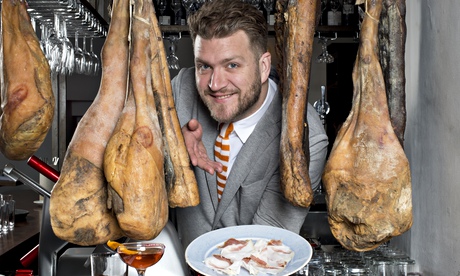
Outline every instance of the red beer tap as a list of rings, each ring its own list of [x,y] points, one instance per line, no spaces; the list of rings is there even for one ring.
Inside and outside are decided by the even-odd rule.
[[[28,159],[27,164],[29,165],[40,173],[54,182],[57,182],[59,178],[59,172],[41,160],[37,157],[33,155]]]

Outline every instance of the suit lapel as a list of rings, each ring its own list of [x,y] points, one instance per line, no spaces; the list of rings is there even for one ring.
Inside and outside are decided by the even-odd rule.
[[[216,215],[213,224],[213,229],[215,228],[232,201],[241,185],[253,168],[247,164],[255,164],[260,152],[262,152],[273,140],[277,138],[280,132],[281,122],[281,98],[278,92],[266,113],[259,122],[251,135],[240,151],[228,178],[225,189],[220,202],[218,205]],[[217,198],[217,188],[215,188],[216,200]]]
[[[210,159],[214,161],[214,146],[215,140],[218,134],[217,124],[218,123],[210,119],[206,125],[202,125],[203,129],[203,143]],[[206,177],[208,188],[214,209],[215,210],[217,209],[218,203],[217,193],[216,174],[212,175],[202,170]]]

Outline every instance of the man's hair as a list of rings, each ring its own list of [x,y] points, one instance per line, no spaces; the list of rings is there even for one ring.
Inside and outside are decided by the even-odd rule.
[[[266,20],[262,12],[251,5],[243,2],[242,0],[215,0],[206,2],[197,12],[190,15],[188,19],[189,30],[193,41],[199,36],[204,39],[221,38],[227,37],[241,30],[244,31],[249,38],[250,43],[254,48],[254,53],[257,58],[267,51],[268,32]]]

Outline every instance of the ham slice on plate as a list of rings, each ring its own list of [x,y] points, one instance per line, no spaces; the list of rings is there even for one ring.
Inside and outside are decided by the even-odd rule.
[[[258,239],[255,243],[251,240],[239,240],[232,238],[219,247],[221,249],[220,254],[214,254],[204,260],[205,264],[210,268],[218,272],[227,274],[228,275],[236,275],[240,273],[240,268],[243,267],[252,275],[256,275],[259,273],[276,274],[282,271],[294,257],[294,253],[289,247],[285,245],[279,240],[274,240]]]
[[[222,256],[234,262],[237,261],[250,257],[253,253],[255,249],[252,240],[239,240],[232,238],[228,240],[227,240],[221,248],[222,248],[220,256]]]
[[[218,272],[224,273],[228,275],[239,275],[242,264],[242,261],[233,261],[222,256],[217,254],[215,254],[211,257],[209,257],[205,259],[205,264],[209,267]]]

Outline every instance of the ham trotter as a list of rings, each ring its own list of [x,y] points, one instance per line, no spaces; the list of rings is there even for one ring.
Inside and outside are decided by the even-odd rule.
[[[154,95],[158,111],[158,117],[162,130],[165,149],[165,178],[168,195],[169,206],[173,208],[178,207],[188,207],[198,205],[200,201],[197,182],[193,171],[191,168],[190,161],[175,108],[172,91],[168,66],[166,60],[166,55],[162,38],[162,33],[159,27],[155,13],[151,13],[151,20],[153,23],[151,31],[151,41],[150,45],[153,56],[151,62],[151,69]]]
[[[328,219],[333,235],[344,247],[350,250],[361,251],[371,250],[395,236],[399,235],[408,230],[412,223],[411,178],[409,163],[402,147],[391,125],[383,76],[377,53],[377,40],[378,22],[382,8],[382,0],[373,0],[366,3],[366,13],[362,26],[360,37],[360,43],[353,73],[354,92],[351,112],[339,131],[328,160],[323,175],[323,183],[326,189],[326,198],[329,215]]]
[[[2,112],[0,120],[0,151],[10,160],[24,160],[33,155],[43,142],[50,128],[53,118],[55,103],[51,82],[50,69],[47,61],[40,47],[38,39],[32,26],[27,12],[26,1],[18,0],[7,0],[2,2],[2,62],[1,105]]]
[[[109,203],[113,206],[118,222],[127,237],[140,240],[147,240],[155,238],[166,225],[168,217],[168,201],[164,178],[163,138],[157,114],[153,92],[152,77],[150,70],[152,55],[158,54],[150,51],[150,30],[153,25],[149,15],[154,13],[152,1],[142,0],[135,0],[133,7],[132,34],[132,42],[130,54],[129,86],[130,90],[129,99],[122,116],[107,146],[104,159],[104,170],[110,186],[110,194]]]
[[[59,180],[53,188],[50,201],[50,211],[51,223],[54,233],[61,239],[80,245],[95,245],[119,238],[123,235],[114,215],[107,207],[107,185],[103,169],[103,161],[105,149],[122,111],[125,102],[128,71],[128,56],[129,52],[128,39],[130,18],[129,11],[129,0],[114,0],[112,18],[106,40],[102,50],[102,76],[100,88],[97,96],[79,123],[69,145],[63,164]]]
[[[312,203],[313,195],[309,174],[309,158],[308,123],[306,119],[306,111],[310,73],[312,51],[314,38],[316,18],[317,0],[298,0],[289,2],[285,14],[286,21],[283,33],[285,40],[284,47],[282,89],[283,98],[282,113],[282,127],[280,147],[281,188],[286,198],[295,206],[307,207]]]

